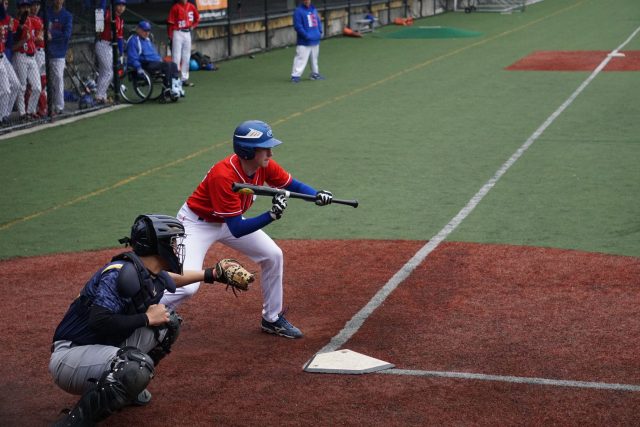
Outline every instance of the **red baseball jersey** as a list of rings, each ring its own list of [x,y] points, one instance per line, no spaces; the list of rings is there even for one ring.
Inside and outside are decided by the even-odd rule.
[[[111,20],[111,16],[110,11],[108,8],[105,13],[105,24],[103,32],[100,35],[100,39],[107,41],[112,41]],[[115,21],[116,33],[116,39],[123,39],[123,32],[124,22],[120,15],[116,15]]]
[[[34,19],[28,16],[21,28],[18,24],[14,30],[14,46],[13,50],[19,53],[22,53],[30,55],[34,55],[36,50],[35,42]]]
[[[188,2],[184,4],[179,2],[174,4],[170,10],[167,21],[169,34],[171,35],[174,30],[193,29],[198,25],[200,18],[197,8],[193,4]]]
[[[208,222],[224,222],[225,218],[241,215],[249,209],[253,203],[254,195],[237,193],[232,191],[232,184],[236,182],[262,185],[266,183],[272,187],[281,188],[285,187],[291,183],[293,177],[274,160],[270,160],[267,167],[260,167],[252,177],[247,176],[243,170],[238,156],[233,154],[213,166],[193,193],[187,200],[187,204],[191,210],[204,220]]]
[[[15,32],[17,28],[17,21],[7,14],[4,19],[0,21],[0,53],[4,53],[9,34]]]
[[[32,21],[32,26],[35,37],[35,44],[36,48],[44,48],[44,26],[43,22],[41,18],[37,16],[31,16],[28,18]]]

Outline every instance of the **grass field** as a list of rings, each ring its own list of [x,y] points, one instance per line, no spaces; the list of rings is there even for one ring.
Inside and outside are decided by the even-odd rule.
[[[187,97],[172,105],[144,104],[0,141],[0,279],[10,288],[22,289],[0,305],[16,329],[0,356],[9,361],[0,371],[4,377],[29,369],[32,383],[12,379],[1,386],[0,394],[16,396],[0,404],[7,425],[25,425],[20,414],[32,410],[29,426],[51,420],[62,399],[46,372],[50,334],[83,281],[116,251],[117,239],[127,234],[133,219],[140,213],[175,213],[212,164],[231,153],[231,135],[237,123],[253,118],[269,122],[281,144],[273,156],[298,179],[347,199],[358,198],[360,207],[331,206],[321,209],[301,201],[291,200],[283,219],[264,229],[285,248],[287,299],[294,305],[293,316],[308,336],[295,342],[274,342],[255,329],[259,291],[234,301],[203,290],[183,311],[189,321],[173,357],[154,383],[155,406],[120,414],[113,425],[144,423],[155,413],[178,425],[198,425],[190,416],[203,414],[201,425],[308,425],[310,419],[328,425],[638,425],[640,378],[634,350],[640,343],[640,321],[633,313],[640,300],[640,98],[639,71],[552,71],[507,71],[508,66],[538,51],[640,51],[640,14],[635,0],[547,0],[514,14],[450,13],[415,21],[414,28],[443,26],[478,36],[453,38],[387,38],[401,27],[388,26],[362,38],[333,38],[322,42],[320,64],[325,81],[288,82],[294,49],[282,49],[221,63],[219,72],[195,72]],[[360,379],[304,374],[302,364],[330,341],[419,372],[416,377],[373,375]],[[556,379],[548,388],[496,381],[423,378],[428,370]],[[372,300],[379,303],[350,337],[334,340]],[[247,214],[252,217],[267,209],[270,201],[263,197]],[[378,294],[395,282],[397,290],[382,304]],[[37,316],[28,307],[50,306],[54,300],[56,307]],[[35,359],[14,357],[26,348]],[[39,393],[43,396],[36,406],[27,405]],[[611,391],[611,384],[622,384],[624,391]]]
[[[320,65],[328,80],[291,85],[288,80],[293,50],[285,49],[222,63],[219,73],[194,72],[195,86],[181,102],[171,105],[147,104],[0,142],[0,175],[5,186],[0,197],[1,258],[110,247],[140,211],[174,213],[213,163],[229,153],[232,129],[244,119],[257,118],[274,124],[274,133],[286,143],[276,151],[276,158],[298,178],[347,198],[359,198],[362,206],[358,210],[339,208],[320,210],[301,203],[292,205],[286,219],[268,230],[277,238],[382,238],[427,239],[440,229],[500,166],[589,75],[584,72],[510,72],[503,69],[535,50],[612,50],[629,36],[637,24],[631,1],[548,1],[513,15],[451,13],[416,22],[416,26],[445,26],[483,33],[475,38],[387,40],[382,34],[399,30],[392,25],[362,39],[336,38],[323,42]],[[637,73],[633,72],[601,73],[543,135],[453,236],[455,240],[553,246],[640,256],[637,192],[640,180],[638,132]],[[632,51],[640,46],[637,36],[625,48]],[[603,17],[616,25],[600,26]]]

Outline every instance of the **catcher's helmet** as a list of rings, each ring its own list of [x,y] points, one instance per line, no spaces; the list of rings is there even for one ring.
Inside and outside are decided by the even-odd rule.
[[[182,241],[185,235],[184,227],[180,221],[173,217],[165,215],[151,214],[138,216],[132,226],[130,238],[121,240],[121,243],[129,243],[137,255],[141,256],[158,255],[166,261],[169,267],[169,271],[182,275],[182,267],[184,259],[184,245]]]
[[[271,127],[267,123],[256,120],[250,120],[242,123],[235,129],[233,139],[233,147],[236,154],[243,159],[250,160],[254,158],[256,148],[272,148],[283,143],[274,138]]]

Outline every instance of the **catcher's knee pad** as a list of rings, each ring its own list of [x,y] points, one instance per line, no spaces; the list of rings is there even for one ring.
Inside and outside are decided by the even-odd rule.
[[[153,376],[154,370],[154,365],[151,357],[134,347],[123,347],[118,352],[112,363],[111,368],[103,373],[100,379],[91,386],[82,396],[78,402],[65,418],[56,424],[62,426],[91,426],[126,406],[141,392],[145,389]]]
[[[156,366],[160,361],[163,358],[171,352],[171,348],[177,339],[181,328],[182,319],[175,311],[171,311],[169,317],[168,323],[161,328],[156,329],[156,336],[159,336],[162,331],[166,331],[163,338],[156,347],[153,348],[149,353],[149,355]]]
[[[121,384],[125,392],[130,399],[134,398],[145,389],[153,377],[155,365],[152,358],[147,354],[135,347],[123,347],[118,352],[112,366],[113,380]]]

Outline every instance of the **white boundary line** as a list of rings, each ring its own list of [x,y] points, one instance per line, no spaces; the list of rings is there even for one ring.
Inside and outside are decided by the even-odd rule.
[[[131,107],[131,104],[121,104],[113,106],[102,108],[88,113],[75,115],[68,118],[57,120],[53,122],[35,126],[20,130],[10,132],[0,136],[0,141],[7,140],[12,138],[37,132],[46,129],[64,125],[88,118],[104,114],[124,108]]]
[[[413,370],[399,369],[389,369],[384,371],[378,371],[379,374],[389,374],[414,376],[435,377],[476,380],[505,382],[538,385],[545,385],[567,387],[583,388],[600,389],[637,392],[640,391],[640,385],[623,384],[615,383],[591,382],[567,380],[558,380],[542,378],[492,375],[460,372],[434,371]]]
[[[609,54],[577,89],[545,121],[496,172],[469,201],[465,207],[434,236],[397,272],[389,280],[372,298],[368,303],[347,322],[342,330],[330,340],[331,341],[315,354],[338,350],[356,333],[368,318],[386,299],[426,258],[434,249],[452,233],[473,210],[508,170],[544,132],[573,102],[606,66],[612,58],[612,54],[616,54],[640,32],[639,26],[624,42]]]

